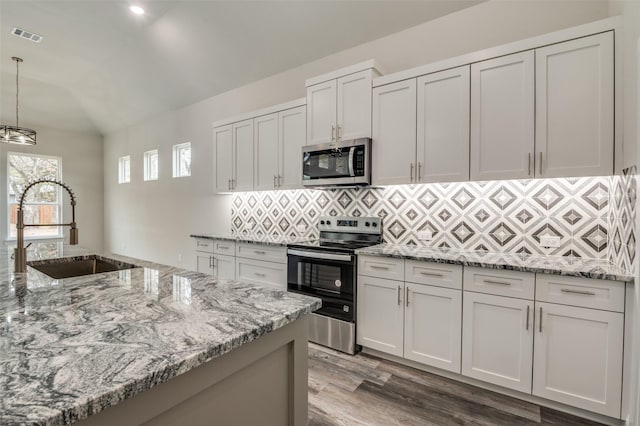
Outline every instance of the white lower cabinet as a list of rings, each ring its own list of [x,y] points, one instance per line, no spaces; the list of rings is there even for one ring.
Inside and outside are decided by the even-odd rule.
[[[533,344],[533,301],[465,291],[463,306],[462,369],[463,375],[526,393],[531,393]]]
[[[214,275],[214,265],[213,254],[211,254],[200,252],[196,252],[196,271],[202,273],[210,275]]]
[[[441,265],[428,262],[408,261],[360,256],[358,265],[370,267],[359,269],[365,273],[379,276],[358,275],[358,293],[357,343],[366,347],[428,365],[459,373],[460,369],[460,352],[462,296],[461,285],[462,267],[455,265]],[[389,275],[401,278],[406,275],[422,282],[415,283],[384,278]]]
[[[275,288],[279,290],[286,290],[286,264],[272,262],[253,260],[255,259],[236,258],[236,279],[243,282],[261,285],[267,285]]]
[[[621,400],[624,314],[620,313],[548,303],[536,302],[536,326],[533,374],[533,394],[548,399],[613,417],[619,418]]]
[[[218,255],[214,255],[214,276],[219,279],[235,280],[236,276],[235,271],[235,256],[222,255],[216,254]]]
[[[462,291],[419,284],[405,283],[404,356],[407,359],[458,373],[460,373],[461,355]]]
[[[403,303],[404,282],[368,276],[358,276],[357,287],[358,298],[356,343],[363,346],[401,357],[403,353],[404,308]]]

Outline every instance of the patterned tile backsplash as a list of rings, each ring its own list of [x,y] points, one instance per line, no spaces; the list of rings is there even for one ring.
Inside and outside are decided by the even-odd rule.
[[[621,176],[450,183],[322,190],[298,190],[236,193],[232,197],[232,233],[239,234],[245,232],[310,237],[317,237],[316,221],[319,215],[381,216],[383,221],[385,243],[426,244],[433,246],[497,252],[520,252],[607,259],[631,270],[635,256],[635,170],[627,170],[627,175]],[[541,236],[560,236],[560,246],[556,248],[545,248],[540,245]],[[418,240],[419,231],[432,231],[432,240],[427,242]]]

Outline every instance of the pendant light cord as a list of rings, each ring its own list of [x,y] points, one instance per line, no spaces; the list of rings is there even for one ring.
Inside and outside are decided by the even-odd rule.
[[[19,108],[19,103],[18,105],[19,99],[19,78],[18,80],[19,72],[19,61],[20,60],[16,59],[16,127],[19,127],[19,112],[18,114]]]

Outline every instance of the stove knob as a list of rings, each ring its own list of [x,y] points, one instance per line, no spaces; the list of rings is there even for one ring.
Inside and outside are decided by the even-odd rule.
[[[327,220],[326,223],[327,225],[331,225],[331,221]]]
[[[324,225],[325,223],[324,219],[323,221],[322,219],[320,222],[321,225]]]
[[[365,226],[368,227],[370,227],[371,223],[370,225],[370,222],[366,221],[368,222],[365,222]]]
[[[377,223],[375,222],[373,222],[372,225],[373,227],[377,227]]]

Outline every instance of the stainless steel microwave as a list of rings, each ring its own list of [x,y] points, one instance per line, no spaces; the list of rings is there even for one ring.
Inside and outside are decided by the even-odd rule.
[[[371,138],[360,138],[358,139],[341,141],[325,144],[305,146],[302,151],[303,163],[303,173],[302,180],[303,186],[346,186],[369,185],[371,181]]]

